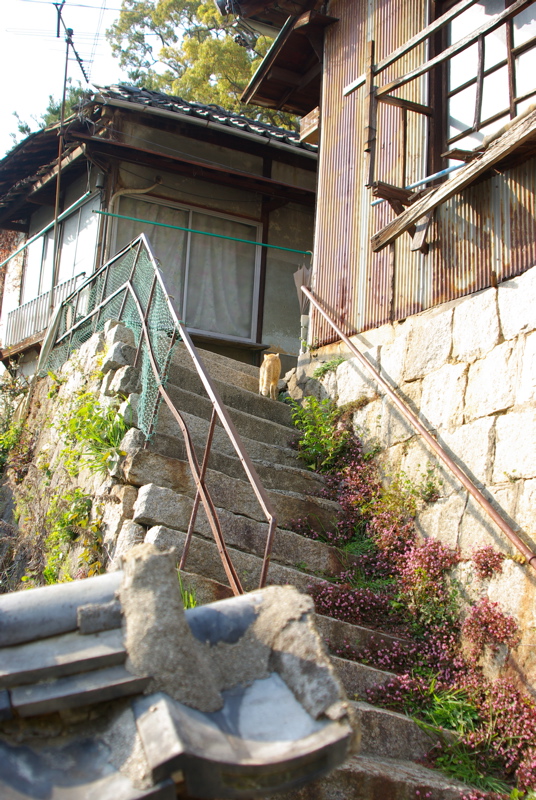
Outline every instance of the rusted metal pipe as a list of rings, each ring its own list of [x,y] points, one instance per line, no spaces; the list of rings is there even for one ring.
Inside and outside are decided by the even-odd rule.
[[[302,291],[356,357],[361,365],[371,374],[377,383],[386,393],[403,416],[424,439],[438,457],[458,479],[466,489],[485,511],[493,521],[521,553],[530,565],[536,570],[536,555],[498,512],[462,469],[458,466],[439,443],[424,426],[418,418],[395,392],[388,383],[321,306],[310,290],[302,286]]]

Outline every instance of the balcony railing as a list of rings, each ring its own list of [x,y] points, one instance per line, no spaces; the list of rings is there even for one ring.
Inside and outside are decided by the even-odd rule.
[[[46,330],[51,314],[51,290],[18,307],[8,314],[6,329],[3,345],[4,349],[15,345],[34,335]],[[61,303],[75,290],[86,273],[81,273],[54,288],[53,309]]]

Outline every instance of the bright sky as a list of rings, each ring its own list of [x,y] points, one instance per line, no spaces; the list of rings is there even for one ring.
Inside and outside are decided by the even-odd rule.
[[[15,144],[9,134],[17,130],[17,121],[13,115],[14,110],[35,130],[37,126],[31,118],[33,114],[39,118],[46,108],[50,94],[59,99],[62,92],[66,45],[63,31],[60,39],[56,38],[57,13],[52,0],[0,0],[0,68],[2,101],[0,105],[0,158]],[[107,85],[126,79],[121,73],[117,60],[112,57],[110,47],[105,37],[105,31],[118,16],[121,0],[66,0],[62,13],[66,25],[74,30],[73,43],[83,61],[91,84]],[[87,87],[80,68],[71,53],[67,72],[75,85],[78,80]]]

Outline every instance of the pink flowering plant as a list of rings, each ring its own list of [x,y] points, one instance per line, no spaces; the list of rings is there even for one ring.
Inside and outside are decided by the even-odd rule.
[[[368,691],[366,699],[377,705],[414,716],[422,725],[455,731],[455,738],[442,737],[442,743],[429,754],[427,762],[476,788],[465,800],[529,799],[527,794],[536,790],[536,704],[505,679],[492,682],[485,678],[481,666],[482,655],[504,646],[514,648],[519,640],[516,622],[495,603],[483,598],[470,609],[462,623],[460,597],[451,572],[461,559],[459,552],[434,539],[418,540],[414,521],[419,502],[437,499],[428,491],[426,497],[403,475],[396,476],[385,489],[375,457],[376,449],[366,450],[361,441],[347,428],[340,439],[329,440],[344,443],[339,451],[316,461],[324,464],[327,475],[324,496],[337,501],[342,511],[330,531],[320,529],[314,520],[296,520],[295,531],[338,547],[343,552],[357,557],[337,578],[308,587],[318,613],[377,630],[378,634],[362,646],[347,642],[330,649],[336,654],[396,673],[394,678],[380,688]],[[486,579],[502,568],[503,556],[486,546],[472,555],[478,576]],[[330,406],[333,433],[342,431],[334,407]],[[404,637],[403,643],[388,636]]]

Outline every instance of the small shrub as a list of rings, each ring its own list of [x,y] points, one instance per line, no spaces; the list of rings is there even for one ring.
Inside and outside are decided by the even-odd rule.
[[[443,487],[442,481],[438,478],[435,470],[432,465],[428,464],[424,473],[422,475],[418,487],[419,494],[422,500],[426,503],[431,503],[437,501],[441,496],[441,491]]]
[[[491,578],[496,572],[501,572],[505,555],[494,550],[491,545],[487,545],[477,550],[473,551],[472,558],[476,573],[480,579],[484,579]]]
[[[337,357],[333,359],[328,361],[321,364],[314,370],[313,374],[313,378],[320,379],[328,373],[337,369],[337,367],[345,361],[345,358],[341,357]]]
[[[110,472],[122,456],[119,446],[128,428],[128,424],[118,412],[117,403],[107,407],[99,403],[94,394],[85,391],[77,397],[73,406],[66,411],[58,426],[60,432],[66,439],[68,446],[62,453],[65,458],[65,465],[70,474],[76,475],[81,463],[98,473]]]
[[[515,647],[519,641],[517,624],[512,617],[503,613],[498,604],[484,597],[471,608],[462,628],[463,634],[471,644],[474,657],[479,657],[484,651],[487,645],[493,652],[497,652],[499,646],[504,644],[510,647]]]
[[[349,435],[348,431],[337,428],[338,410],[334,402],[328,399],[320,401],[315,397],[310,396],[305,398],[303,406],[293,400],[292,407],[292,417],[297,428],[302,431],[303,435],[298,444],[300,456],[309,468],[322,472],[330,472],[335,466],[344,449]]]

